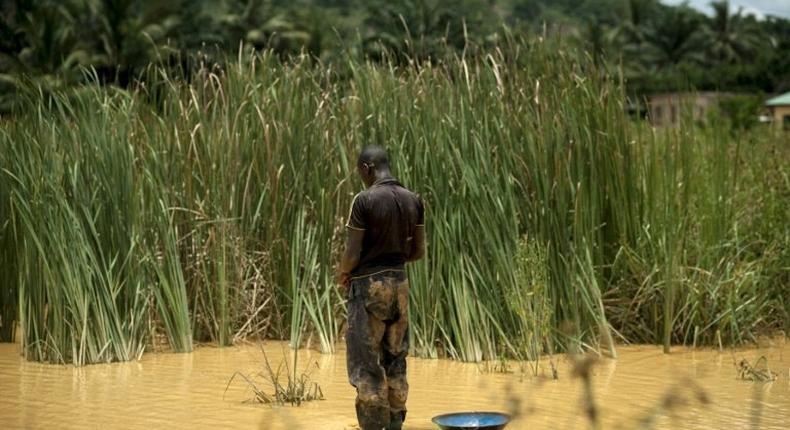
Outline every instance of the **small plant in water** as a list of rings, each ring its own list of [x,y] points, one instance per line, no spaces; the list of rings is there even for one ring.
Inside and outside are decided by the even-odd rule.
[[[777,379],[777,374],[771,371],[768,366],[767,359],[764,355],[757,359],[754,365],[750,364],[749,361],[744,358],[734,363],[738,372],[738,379],[759,382],[770,382]]]
[[[555,364],[553,357],[552,357],[549,362],[551,371],[551,376],[553,380],[558,380],[559,378],[559,372],[557,367]]]
[[[278,370],[274,371],[262,346],[261,348],[264,359],[264,369],[253,375],[247,375],[238,371],[233,374],[227,384],[225,392],[236,377],[243,379],[254,394],[253,398],[247,401],[268,404],[300,406],[304,402],[319,400],[325,400],[319,383],[311,381],[309,372],[297,373],[298,351],[294,351],[293,363],[289,366],[287,357],[284,351],[285,360],[277,366]],[[269,391],[262,387],[255,380],[262,378],[269,387]],[[284,385],[281,381],[283,373],[287,379]],[[319,367],[316,362],[315,367]]]
[[[501,359],[490,361],[485,361],[478,366],[481,373],[493,373],[510,374],[514,373],[512,367],[506,358],[499,358]]]

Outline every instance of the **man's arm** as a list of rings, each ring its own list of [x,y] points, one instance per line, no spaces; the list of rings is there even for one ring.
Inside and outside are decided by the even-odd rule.
[[[337,282],[343,289],[347,288],[350,280],[350,274],[358,265],[360,261],[362,248],[366,225],[366,209],[364,196],[360,194],[354,197],[346,226],[348,233],[345,249],[341,259],[340,264],[337,270]]]
[[[356,268],[359,263],[363,240],[365,232],[364,230],[353,228],[348,228],[348,236],[345,248],[338,270],[338,283],[342,286],[346,287],[349,281],[351,272]]]
[[[417,213],[416,224],[414,231],[410,239],[411,245],[410,253],[407,259],[407,262],[413,262],[422,259],[425,254],[425,213],[424,204],[421,198],[417,197],[416,204]]]
[[[407,259],[408,262],[413,262],[419,260],[423,258],[425,254],[425,229],[424,225],[417,225],[414,232],[413,236],[411,238],[411,250],[409,255]]]

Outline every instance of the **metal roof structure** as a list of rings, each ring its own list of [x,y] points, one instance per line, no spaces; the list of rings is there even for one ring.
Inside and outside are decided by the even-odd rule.
[[[768,106],[790,106],[790,92],[778,96],[767,100],[765,104]]]

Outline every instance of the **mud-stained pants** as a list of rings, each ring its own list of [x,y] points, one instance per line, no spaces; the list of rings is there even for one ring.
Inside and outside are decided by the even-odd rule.
[[[408,329],[408,298],[409,284],[405,271],[393,270],[353,279],[350,286],[348,306],[347,355],[347,364],[350,383],[357,388],[356,410],[359,423],[363,430],[400,430],[406,415],[406,402],[408,391],[406,376],[406,356],[409,348]]]

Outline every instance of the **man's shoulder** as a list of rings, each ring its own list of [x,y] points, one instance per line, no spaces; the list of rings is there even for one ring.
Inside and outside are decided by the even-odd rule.
[[[372,188],[368,188],[361,191],[355,195],[354,200],[356,202],[363,203],[363,204],[371,200],[375,200],[375,195],[373,192]]]
[[[419,194],[416,192],[405,187],[406,186],[401,186],[404,191],[406,195],[418,201],[422,200]]]
[[[404,196],[404,197],[412,199],[418,202],[421,202],[422,200],[419,194],[416,192],[402,185],[399,185],[401,189]]]
[[[420,204],[422,201],[421,196],[398,182],[372,186],[358,193],[355,199],[359,199],[363,202],[375,205],[380,202],[387,202],[394,198],[401,201],[406,200],[412,200]],[[394,193],[392,192],[393,188],[398,191]]]
[[[420,198],[418,194],[400,183],[390,185],[399,191],[395,195],[401,198],[410,198],[420,200]],[[384,194],[391,194],[389,193],[381,193]]]

